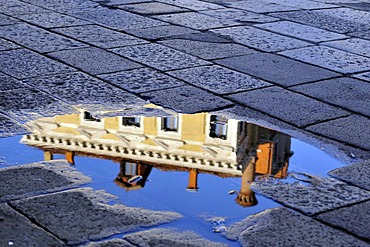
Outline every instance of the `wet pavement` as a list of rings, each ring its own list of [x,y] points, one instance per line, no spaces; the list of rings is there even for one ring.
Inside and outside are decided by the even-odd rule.
[[[41,0],[0,0],[0,246],[52,246],[75,245],[98,246],[269,246],[311,246],[370,246],[370,234],[367,228],[370,212],[370,111],[370,11],[368,2],[359,0],[265,0],[261,1],[239,0],[159,0],[63,1]]]

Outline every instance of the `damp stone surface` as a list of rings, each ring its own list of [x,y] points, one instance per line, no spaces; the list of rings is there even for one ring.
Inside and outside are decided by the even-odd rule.
[[[24,134],[28,132],[28,130],[22,125],[15,121],[0,113],[0,138],[2,137],[6,137],[16,135]]]
[[[24,15],[20,15],[19,18],[25,21],[29,22],[33,24],[47,28],[66,27],[70,26],[85,25],[89,24],[89,22],[79,19],[66,15],[55,12],[50,12],[52,13],[29,14]]]
[[[200,32],[189,28],[188,28],[175,25],[165,25],[167,26],[162,26],[150,28],[136,29],[128,30],[127,32],[133,35],[138,37],[143,38],[150,40],[154,40],[166,38],[174,36],[177,36],[187,34],[198,33]]]

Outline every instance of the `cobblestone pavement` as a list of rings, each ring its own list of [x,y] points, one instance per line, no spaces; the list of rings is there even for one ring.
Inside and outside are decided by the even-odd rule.
[[[370,233],[366,228],[370,218],[369,194],[370,126],[370,2],[363,0],[118,0],[0,0],[0,138],[26,133],[23,123],[42,117],[76,112],[80,108],[98,111],[119,109],[152,103],[184,113],[215,111],[253,122],[261,121],[268,127],[277,128],[291,135],[317,144],[335,147],[347,163],[356,163],[354,167],[335,171],[330,175],[342,181],[320,181],[312,191],[301,190],[302,197],[288,191],[283,195],[266,195],[301,213],[275,210],[259,217],[264,223],[252,231],[248,227],[259,218],[255,216],[236,226],[240,230],[227,234],[231,239],[238,235],[241,244],[246,246],[267,238],[262,231],[274,229],[282,234],[294,226],[301,228],[291,238],[302,235],[313,243],[326,244],[321,240],[327,236],[329,244],[348,245],[349,238],[356,246],[370,245]],[[0,195],[0,232],[14,220],[13,228],[20,232],[25,229],[34,233],[23,245],[28,247],[32,241],[57,245],[85,243],[90,240],[108,236],[104,231],[108,226],[96,225],[103,228],[102,232],[86,231],[80,235],[66,234],[68,227],[54,231],[53,224],[65,224],[62,217],[50,220],[37,211],[37,200],[54,201],[58,199],[39,196],[14,200],[4,194]],[[93,210],[103,210],[107,217],[129,209],[121,208],[102,208],[89,204],[93,191],[76,189],[67,191],[65,197],[91,206]],[[127,239],[113,240],[106,245],[130,246],[154,239],[162,234],[145,235],[137,242],[130,240],[135,234]],[[172,220],[179,216],[162,212],[137,224],[143,226]],[[113,223],[109,231],[117,232],[136,229],[137,225]],[[303,194],[317,196],[317,200],[308,211],[296,201],[308,199]],[[179,245],[188,243],[185,236],[173,232]],[[287,215],[292,223],[277,227],[280,218]],[[193,243],[197,246],[217,244],[200,240]],[[165,243],[172,232],[164,231]],[[85,196],[77,200],[73,194],[81,193]],[[26,212],[33,221],[26,219],[20,211]],[[330,191],[324,199],[317,194]],[[257,185],[256,189],[263,193],[263,185]],[[269,239],[264,244],[280,243]],[[296,219],[307,224],[293,224]],[[314,234],[316,229],[322,229],[320,234]],[[277,233],[268,236],[279,238]],[[286,191],[282,185],[277,190]],[[54,192],[54,197],[63,196]]]

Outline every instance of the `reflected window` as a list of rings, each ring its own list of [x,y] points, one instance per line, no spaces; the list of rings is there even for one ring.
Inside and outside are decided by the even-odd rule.
[[[124,174],[127,175],[133,175],[131,176],[137,175],[137,163],[131,162],[125,162],[125,170]]]
[[[175,133],[178,129],[178,117],[176,116],[170,116],[162,118],[162,125],[161,129],[167,131],[175,131]]]
[[[219,138],[225,140],[227,139],[227,130],[228,126],[227,121],[229,121],[225,118],[220,116],[212,115],[210,121],[211,119],[210,126],[210,131],[209,136],[215,138]]]
[[[93,117],[91,113],[87,111],[84,111],[83,114],[83,119],[87,121],[94,121],[99,122],[102,120]]]
[[[123,117],[122,120],[122,125],[125,126],[131,126],[140,127],[140,117]]]

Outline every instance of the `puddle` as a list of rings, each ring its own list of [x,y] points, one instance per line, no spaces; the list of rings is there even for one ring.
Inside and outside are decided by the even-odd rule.
[[[185,218],[167,225],[184,230],[191,230],[211,240],[230,243],[218,233],[228,226],[248,216],[280,205],[267,198],[256,194],[249,188],[255,178],[272,177],[286,179],[289,172],[301,172],[324,176],[328,171],[345,165],[321,150],[277,131],[253,124],[207,113],[187,114],[175,114],[156,108],[149,108],[143,112],[127,111],[94,115],[84,111],[79,114],[73,114],[41,119],[28,123],[33,132],[27,135],[0,139],[0,167],[54,159],[67,159],[79,171],[91,177],[93,182],[86,186],[98,189],[103,189],[119,198],[115,201],[130,206],[156,210],[169,210],[181,213]]]

